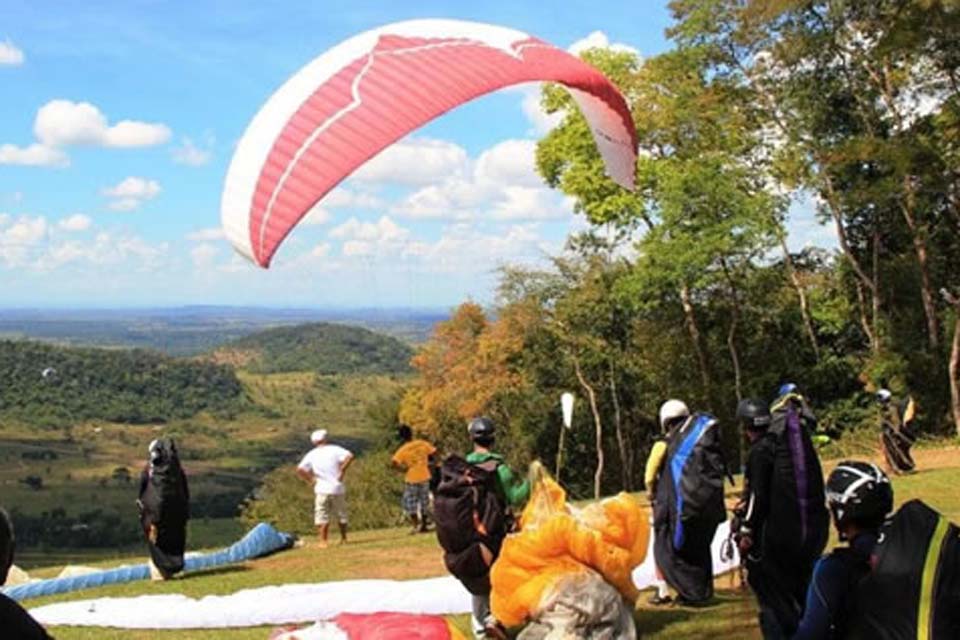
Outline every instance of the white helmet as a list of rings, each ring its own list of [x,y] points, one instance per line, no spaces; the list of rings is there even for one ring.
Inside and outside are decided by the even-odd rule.
[[[689,416],[690,412],[686,404],[682,401],[675,399],[671,399],[663,403],[659,411],[659,420],[661,428],[666,429],[667,422],[671,422],[679,418],[685,418]]]

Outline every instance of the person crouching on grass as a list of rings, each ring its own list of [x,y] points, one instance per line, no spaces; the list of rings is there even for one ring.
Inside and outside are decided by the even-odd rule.
[[[327,548],[330,517],[338,518],[342,544],[347,542],[347,524],[346,489],[343,481],[345,472],[353,460],[353,454],[345,448],[328,442],[326,429],[318,429],[311,434],[311,441],[315,446],[303,458],[297,466],[296,473],[303,480],[314,485],[315,499],[314,521],[317,528],[320,548]]]

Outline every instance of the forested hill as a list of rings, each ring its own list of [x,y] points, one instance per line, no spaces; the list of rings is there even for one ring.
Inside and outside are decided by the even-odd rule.
[[[148,351],[61,347],[30,341],[0,341],[0,416],[16,417],[34,424],[55,424],[83,419],[98,419],[116,422],[136,423],[159,422],[192,416],[201,411],[229,412],[240,407],[243,401],[242,387],[232,368],[219,364],[176,359]]]
[[[412,348],[399,340],[358,327],[328,323],[312,323],[289,327],[278,327],[253,334],[232,342],[216,350],[213,355],[215,361],[229,363],[257,373],[271,373],[301,371],[311,371],[323,374],[347,374],[404,373],[410,371],[409,363],[413,353]]]

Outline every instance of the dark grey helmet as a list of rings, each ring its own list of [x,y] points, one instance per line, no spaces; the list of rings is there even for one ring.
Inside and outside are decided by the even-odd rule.
[[[494,437],[495,433],[495,424],[489,417],[476,417],[471,420],[468,425],[468,432],[472,439],[488,439]]]
[[[760,400],[747,398],[741,401],[738,405],[736,414],[738,419],[743,425],[747,429],[751,431],[761,431],[765,430],[770,426],[771,420],[771,414],[769,408],[766,403]]]

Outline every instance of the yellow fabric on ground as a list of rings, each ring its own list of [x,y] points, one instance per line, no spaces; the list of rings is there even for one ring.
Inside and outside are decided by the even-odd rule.
[[[632,570],[642,562],[646,554],[649,534],[648,513],[632,496],[624,493],[578,509],[567,504],[565,491],[545,474],[534,484],[532,496],[521,517],[521,532],[508,536],[491,571],[491,605],[494,616],[508,627],[520,624],[536,614],[544,594],[562,577],[593,569],[628,599],[635,600],[638,592],[631,579]]]

